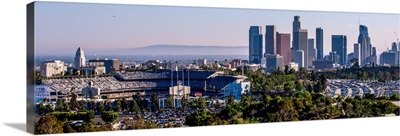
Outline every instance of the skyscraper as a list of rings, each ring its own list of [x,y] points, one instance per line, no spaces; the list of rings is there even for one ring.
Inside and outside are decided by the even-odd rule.
[[[266,26],[265,39],[265,53],[268,54],[275,55],[276,53],[276,26],[274,25],[268,25]]]
[[[360,65],[360,44],[359,43],[355,43],[354,46],[354,51],[353,58],[357,59]]]
[[[367,26],[363,25],[360,25],[359,28],[359,33],[358,42],[361,46],[361,61],[358,62],[362,62],[360,64],[364,65],[370,62],[365,61],[366,59],[367,58],[372,55],[372,47],[370,39],[368,32],[368,30]]]
[[[340,65],[345,65],[347,61],[347,37],[344,35],[332,35],[332,51],[336,52],[339,57],[339,61],[338,61]]]
[[[312,38],[311,38],[309,39],[308,40],[308,61],[307,59],[308,66],[312,66],[312,62],[316,59],[316,50],[314,45],[314,41],[316,41]]]
[[[270,55],[266,56],[266,72],[272,72],[278,69],[279,67],[282,71],[283,69],[283,57],[279,55]]]
[[[294,58],[293,56],[294,62],[298,63],[298,68],[301,69],[299,68],[304,67],[304,58],[305,54],[304,56],[304,51],[300,50],[296,50],[294,53]]]
[[[394,43],[393,41],[391,50],[394,51],[398,51],[397,47],[397,43],[395,41]]]
[[[288,65],[291,62],[292,58],[290,46],[290,40],[291,38],[289,33],[281,33],[277,32],[276,35],[276,40],[277,40],[276,44],[277,50],[277,54],[281,55],[282,56],[284,61],[284,65]]]
[[[386,65],[384,64],[389,65],[393,66],[396,65],[395,56],[395,52],[390,52],[387,51],[383,52],[380,56],[380,64],[382,65]]]
[[[308,63],[308,52],[309,54],[308,47],[308,33],[307,29],[299,29],[298,32],[299,38],[298,36],[299,40],[298,38],[299,44],[299,50],[302,50],[304,53],[304,59],[303,57],[304,64],[303,64],[305,68],[308,68],[309,64]]]
[[[80,69],[80,68],[85,66],[86,62],[85,64],[86,60],[83,50],[79,47],[76,52],[74,60],[74,65],[75,69]]]
[[[294,51],[295,50],[299,50],[299,31],[301,28],[300,16],[294,16],[293,27],[293,43],[292,43]]]
[[[261,26],[250,26],[249,33],[249,63],[260,64],[261,64],[261,60],[263,55],[263,52],[262,48],[263,42],[262,30]]]
[[[316,40],[317,56],[317,60],[322,60],[324,55],[323,54],[323,30],[320,26],[319,28],[316,28]]]

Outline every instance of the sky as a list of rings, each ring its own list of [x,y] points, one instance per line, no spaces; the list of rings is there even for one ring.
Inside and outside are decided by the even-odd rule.
[[[287,33],[291,33],[293,19],[295,15],[300,15],[301,29],[308,29],[308,34],[309,38],[315,38],[315,29],[321,26],[324,30],[324,55],[327,55],[331,50],[331,35],[347,35],[348,53],[353,52],[353,44],[357,42],[357,38],[359,33],[358,27],[360,23],[368,27],[372,45],[377,48],[378,54],[391,47],[391,43],[396,41],[395,31],[399,37],[399,15],[391,14],[354,13],[342,12],[326,12],[304,11],[252,9],[218,8],[185,7],[167,6],[124,5],[116,4],[59,3],[55,2],[37,2],[35,9],[35,39],[36,51],[38,55],[49,53],[61,53],[70,52],[72,56],[78,47],[87,50],[126,49],[162,44],[177,45],[202,45],[225,46],[248,46],[248,31],[249,27],[255,25],[262,26],[265,33],[265,25],[276,25],[278,32]]]

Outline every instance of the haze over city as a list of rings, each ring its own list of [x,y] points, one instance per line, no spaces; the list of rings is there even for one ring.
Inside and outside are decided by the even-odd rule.
[[[76,48],[80,47],[90,54],[93,51],[101,51],[113,49],[129,49],[163,44],[172,45],[226,46],[248,46],[248,27],[254,25],[277,25],[277,32],[286,33],[291,33],[293,17],[299,14],[302,28],[308,29],[309,38],[315,38],[315,27],[322,27],[324,30],[324,55],[327,55],[331,49],[331,34],[347,35],[348,43],[348,52],[352,52],[353,48],[352,44],[357,42],[359,23],[368,26],[372,45],[376,47],[378,54],[390,47],[392,42],[396,41],[395,32],[399,30],[399,16],[392,14],[373,14],[326,12],[316,12],[294,11],[246,9],[207,8],[189,7],[148,6],[126,5],[62,3],[38,2],[36,13],[36,49],[37,55],[72,55]],[[244,50],[245,54],[249,51]]]

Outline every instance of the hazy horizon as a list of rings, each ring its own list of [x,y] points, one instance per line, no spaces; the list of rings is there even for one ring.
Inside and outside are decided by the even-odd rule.
[[[168,6],[154,6],[110,4],[68,3],[56,2],[36,2],[35,17],[35,38],[36,51],[38,55],[47,53],[58,54],[75,54],[76,48],[81,47],[86,52],[101,50],[129,49],[149,46],[152,45],[186,45],[209,46],[248,46],[248,30],[250,26],[255,25],[263,26],[263,33],[265,33],[265,25],[276,25],[278,32],[285,33],[292,33],[293,16],[300,15],[301,27],[308,30],[309,38],[315,38],[315,29],[321,26],[324,30],[324,56],[331,50],[331,35],[347,35],[348,44],[348,53],[353,52],[353,44],[357,42],[359,23],[367,26],[371,40],[372,46],[376,47],[378,55],[387,48],[391,48],[391,43],[396,41],[395,30],[399,37],[399,15],[393,14],[352,13],[336,12],[295,11],[281,10],[247,9],[223,8],[186,7]]]

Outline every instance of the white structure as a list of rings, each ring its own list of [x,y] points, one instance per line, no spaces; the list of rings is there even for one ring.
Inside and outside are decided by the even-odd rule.
[[[94,97],[100,96],[100,88],[93,87],[94,83],[93,85],[93,82],[88,82],[88,86],[82,89],[82,95],[87,98],[91,97],[90,96],[91,93]]]
[[[223,92],[225,98],[230,98],[228,97],[233,96],[235,100],[239,100],[241,99],[241,95],[244,94],[249,93],[251,90],[251,84],[247,79],[246,81],[246,77],[242,77],[238,76],[240,78],[235,81],[229,84],[222,89],[221,89]]]
[[[80,68],[85,66],[86,59],[84,54],[83,50],[79,47],[76,52],[76,54],[74,60],[74,65],[75,69],[80,69]]]
[[[46,77],[50,77],[58,75],[63,75],[65,73],[66,69],[65,65],[63,64],[65,63],[59,60],[55,60],[53,61],[47,61],[43,62],[41,66],[40,67],[41,72],[41,76]]]
[[[207,59],[198,59],[197,62],[198,67],[199,66],[203,65],[207,65]]]
[[[305,60],[304,62],[305,58],[304,60],[305,56],[304,58],[305,54],[304,56],[304,51],[300,50],[296,50],[298,51],[295,51],[294,56],[294,62],[298,63],[298,68],[304,67],[305,65],[304,66],[305,62],[304,64]]]
[[[295,71],[298,71],[299,67],[298,68],[299,64],[295,62],[290,62],[288,65],[289,69],[293,68]]]

